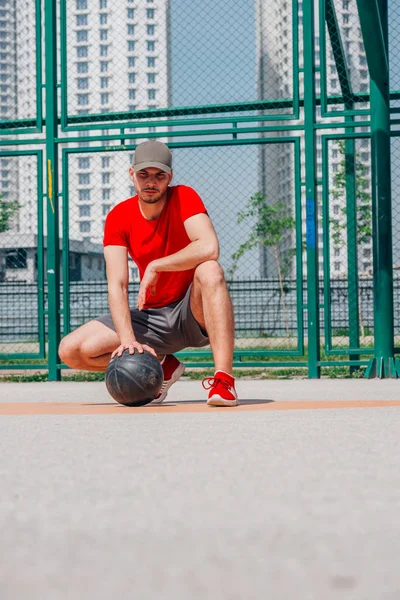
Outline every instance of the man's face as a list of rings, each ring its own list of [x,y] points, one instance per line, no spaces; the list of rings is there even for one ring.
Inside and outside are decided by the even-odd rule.
[[[172,178],[172,172],[169,174],[157,168],[149,167],[137,172],[131,167],[129,173],[134,185],[136,192],[141,200],[149,204],[154,204],[160,200],[165,195],[168,186]]]

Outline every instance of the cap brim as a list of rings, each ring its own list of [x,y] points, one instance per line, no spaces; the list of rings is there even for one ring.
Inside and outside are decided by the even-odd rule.
[[[134,170],[134,172],[137,172],[144,169],[152,167],[153,168],[158,168],[162,170],[167,173],[171,173],[171,167],[162,163],[156,162],[144,162],[133,166]]]

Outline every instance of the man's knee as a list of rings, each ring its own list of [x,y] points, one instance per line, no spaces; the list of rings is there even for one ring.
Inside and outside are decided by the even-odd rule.
[[[63,363],[64,363],[71,367],[78,368],[82,361],[81,350],[80,344],[73,334],[70,334],[61,340],[58,351],[60,357]]]
[[[202,286],[207,285],[214,287],[221,284],[225,281],[223,269],[217,261],[211,260],[200,264],[196,267],[194,275],[195,280],[199,282]]]

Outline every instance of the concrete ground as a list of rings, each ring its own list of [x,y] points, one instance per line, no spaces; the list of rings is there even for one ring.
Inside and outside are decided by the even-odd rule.
[[[0,383],[0,600],[47,600],[128,598],[174,600],[282,600],[291,599],[312,600],[397,600],[400,596],[400,383],[392,380],[368,380],[276,381],[239,381],[237,387],[243,402],[239,409],[215,409],[204,407],[205,394],[200,382],[182,381],[172,387],[165,407],[131,409],[114,404],[102,383]]]

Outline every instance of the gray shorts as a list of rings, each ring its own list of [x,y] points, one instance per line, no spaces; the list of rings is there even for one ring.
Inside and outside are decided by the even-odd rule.
[[[172,354],[188,347],[202,347],[210,344],[207,334],[196,321],[191,311],[190,304],[190,286],[183,299],[164,307],[143,309],[142,312],[136,308],[131,310],[132,325],[135,336],[139,343],[149,345],[159,354]],[[115,327],[110,313],[106,313],[95,319],[115,331]]]

